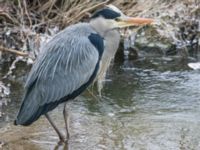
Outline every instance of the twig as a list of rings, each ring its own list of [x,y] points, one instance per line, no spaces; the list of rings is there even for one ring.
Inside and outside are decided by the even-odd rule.
[[[67,21],[65,25],[67,25],[74,21],[75,20],[79,20],[89,12],[90,12],[99,8],[100,8],[105,5],[112,2],[114,0],[108,0],[104,2],[103,2],[93,6],[94,7],[91,7],[80,12],[79,14],[72,18],[68,21]]]
[[[28,53],[20,52],[20,51],[8,48],[7,48],[0,46],[0,51],[3,51],[13,53],[20,56],[29,57],[29,54]]]
[[[17,20],[11,17],[8,13],[4,12],[1,12],[0,10],[0,16],[2,16],[6,18],[12,22],[13,23],[19,25],[19,21],[18,23]]]
[[[52,12],[52,9],[56,2],[56,0],[52,0],[49,8],[48,9],[47,15],[46,15],[48,19],[49,14]]]
[[[32,21],[29,14],[27,9],[27,5],[25,0],[23,0],[24,10],[25,8],[25,13],[27,16],[29,21],[30,29],[32,26]]]

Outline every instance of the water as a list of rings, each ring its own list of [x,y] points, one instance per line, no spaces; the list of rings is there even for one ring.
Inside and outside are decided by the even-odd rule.
[[[70,130],[71,138],[69,142],[68,148],[72,150],[200,150],[200,90],[200,71],[195,71],[191,70],[186,66],[187,62],[171,58],[160,58],[150,57],[132,61],[127,61],[115,64],[109,72],[105,86],[102,92],[102,98],[96,97],[89,93],[93,92],[96,96],[96,92],[90,88],[90,92],[87,91],[75,100],[68,103],[68,112],[70,116]],[[11,101],[8,105],[3,107],[4,115],[0,119],[0,146],[7,150],[14,149],[27,149],[31,150],[50,149],[67,149],[65,145],[58,145],[58,139],[54,131],[43,117],[32,125],[28,127],[16,127],[11,124],[18,110],[23,91],[23,77],[19,78],[26,71],[19,71],[17,81],[11,80],[4,82],[11,82]],[[62,111],[63,106],[61,105],[51,113],[51,115],[60,129],[65,133]]]

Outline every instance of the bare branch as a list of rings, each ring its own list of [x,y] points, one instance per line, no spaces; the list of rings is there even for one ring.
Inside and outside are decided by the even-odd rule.
[[[26,53],[16,50],[12,49],[3,47],[4,46],[0,46],[0,51],[8,52],[13,53],[20,56],[29,57],[29,55],[30,54]]]
[[[93,6],[94,7],[91,7],[82,11],[77,15],[74,17],[73,17],[68,21],[67,21],[65,25],[67,25],[74,21],[79,21],[82,17],[86,15],[90,12],[100,8],[106,5],[107,4],[112,2],[114,0],[108,0],[104,2],[103,2]]]

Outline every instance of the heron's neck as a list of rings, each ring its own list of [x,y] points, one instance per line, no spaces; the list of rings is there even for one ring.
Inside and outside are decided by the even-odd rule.
[[[108,22],[110,21],[104,19],[100,17],[101,18],[97,18],[90,21],[89,23],[94,30],[104,38],[105,44],[104,42],[105,46],[104,51],[101,59],[100,68],[97,75],[96,80],[98,80],[98,88],[99,92],[100,92],[103,86],[103,82],[105,79],[106,72],[108,69],[112,59],[113,59],[118,47],[120,39],[120,35],[118,31],[112,29],[113,27],[112,22]]]

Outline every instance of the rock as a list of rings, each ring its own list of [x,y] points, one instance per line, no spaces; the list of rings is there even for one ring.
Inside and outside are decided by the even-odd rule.
[[[145,28],[144,28],[139,31],[136,37],[135,43],[135,47],[136,47],[141,51],[143,51],[149,54],[150,55],[166,55],[167,52],[172,49],[173,44],[171,40],[170,42],[170,39],[163,37],[161,37],[159,33],[157,31],[155,27],[150,26]]]

